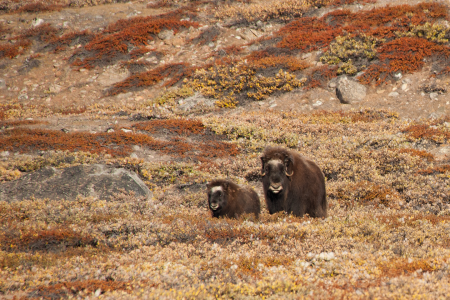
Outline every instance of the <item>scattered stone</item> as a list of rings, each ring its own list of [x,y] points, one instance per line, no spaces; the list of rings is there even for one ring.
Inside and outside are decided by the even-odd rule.
[[[44,20],[39,18],[35,18],[34,20],[33,18],[32,25],[34,27],[36,27],[44,23],[45,22]]]
[[[5,89],[6,87],[6,81],[4,79],[0,79],[0,89]]]
[[[60,92],[62,88],[62,86],[57,84],[51,84],[49,88],[49,92],[52,93],[56,94]]]
[[[334,252],[323,252],[319,254],[315,257],[320,260],[324,260],[328,261],[334,259],[335,259],[335,255]]]
[[[402,73],[400,72],[394,75],[394,77],[395,79],[400,80],[402,77]]]
[[[21,93],[20,95],[19,93],[18,100],[27,100],[28,99],[28,95],[25,93]]]
[[[0,152],[0,154],[1,157],[6,157],[10,155],[10,152],[8,151],[4,151]]]
[[[121,130],[126,133],[128,133],[132,132],[132,130],[123,128]]]
[[[409,84],[406,83],[402,84],[401,88],[403,91],[407,91],[408,87],[408,85]]]
[[[68,133],[70,131],[68,129],[64,128],[62,128],[61,131],[65,133]]]
[[[433,100],[438,100],[438,95],[440,95],[436,92],[433,92],[429,94],[430,99]]]
[[[377,90],[377,94],[381,94],[385,92],[385,90],[381,89],[382,90]]]
[[[107,67],[105,71],[97,77],[97,82],[100,84],[104,86],[110,86],[116,83],[124,80],[132,74],[125,68],[123,68],[118,65],[114,65],[114,66]]]
[[[139,196],[143,196],[148,199],[152,199],[152,193],[137,175],[134,173],[122,168],[116,168],[101,164],[96,164],[92,165],[84,165],[74,166],[62,169],[57,169],[53,167],[47,167],[26,175],[16,180],[5,182],[0,184],[0,200],[11,202],[34,198],[41,199],[56,199],[75,200],[78,196],[89,197],[93,197],[107,200],[113,198],[115,194],[123,192],[127,193],[132,192]]]
[[[346,76],[342,76],[337,80],[336,94],[341,103],[349,104],[363,100],[366,96],[367,88],[363,85],[355,81],[351,80]]]
[[[317,107],[322,105],[323,103],[323,102],[319,100],[317,101],[316,102],[312,104],[312,106]]]
[[[399,93],[394,91],[390,93],[389,92],[388,97],[398,97],[399,95]]]
[[[264,27],[264,23],[260,20],[259,19],[256,23],[256,26],[259,28],[263,28]]]
[[[133,95],[133,93],[131,92],[126,92],[128,93],[119,94],[115,96],[117,100],[126,100],[132,97]]]
[[[207,107],[214,107],[215,103],[215,100],[208,98],[205,97],[199,93],[197,93],[192,96],[184,99],[183,99],[181,104],[179,105],[178,109],[179,109],[186,112],[191,110],[195,107],[198,106],[203,105]]]
[[[162,40],[166,40],[170,39],[174,37],[174,31],[172,30],[164,29],[163,31],[162,29],[158,35],[158,38]]]

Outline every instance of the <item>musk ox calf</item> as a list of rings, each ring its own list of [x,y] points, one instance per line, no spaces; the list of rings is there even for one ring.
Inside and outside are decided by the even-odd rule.
[[[300,217],[306,213],[313,217],[327,217],[327,204],[324,175],[315,163],[303,157],[296,152],[279,147],[267,147],[261,157],[262,165],[262,178],[265,200],[270,214],[280,211],[286,211]]]
[[[253,213],[257,219],[259,218],[260,208],[260,201],[256,192],[252,188],[240,186],[228,180],[214,180],[207,185],[208,205],[212,213],[213,217],[225,216],[231,218],[236,218],[242,214],[247,213]]]

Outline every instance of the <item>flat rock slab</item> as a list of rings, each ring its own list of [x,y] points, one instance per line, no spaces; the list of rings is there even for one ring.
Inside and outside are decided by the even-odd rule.
[[[137,196],[143,196],[150,200],[153,196],[152,193],[140,178],[134,173],[122,168],[116,168],[101,164],[96,164],[92,165],[80,165],[62,169],[58,169],[51,167],[47,167],[26,175],[15,181],[11,181],[0,184],[0,200],[10,202],[24,200],[32,198],[57,200],[61,199],[68,200],[75,200],[78,196],[89,197],[94,197],[103,200],[107,200],[113,198],[115,194],[132,192]]]

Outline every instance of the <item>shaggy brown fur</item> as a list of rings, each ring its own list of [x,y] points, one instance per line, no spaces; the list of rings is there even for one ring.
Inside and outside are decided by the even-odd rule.
[[[261,157],[263,178],[262,179],[266,204],[271,214],[282,210],[300,217],[306,213],[313,217],[327,217],[327,204],[324,175],[315,163],[301,156],[297,152],[279,147],[267,147]]]
[[[249,187],[240,186],[228,180],[214,180],[207,185],[208,205],[212,213],[213,217],[225,216],[231,218],[236,218],[242,214],[247,213],[253,213],[257,219],[259,218],[260,208],[260,201],[256,192]]]

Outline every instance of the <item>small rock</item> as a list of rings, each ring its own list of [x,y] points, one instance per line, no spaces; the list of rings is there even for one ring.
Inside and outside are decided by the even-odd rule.
[[[406,78],[401,81],[404,83],[409,84],[413,81],[411,79],[407,78]]]
[[[4,151],[0,152],[0,154],[1,157],[6,157],[10,155],[10,152],[8,151]]]
[[[101,293],[101,288],[100,288],[96,290],[94,294],[96,296],[94,297],[99,297]]]
[[[121,130],[126,133],[129,133],[133,131],[128,129],[122,128]]]
[[[402,77],[402,73],[400,72],[396,74],[395,73],[394,78],[397,78],[395,79],[400,80]]]
[[[381,89],[382,90],[377,90],[377,94],[381,94],[385,92],[385,90]]]
[[[28,95],[26,93],[22,93],[24,94],[20,94],[18,97],[18,100],[27,100],[28,99]]]
[[[264,27],[264,23],[260,20],[259,19],[256,23],[256,25],[259,29],[260,28]]]
[[[271,105],[270,104],[270,108],[273,108],[277,106],[277,104],[275,103]]]
[[[347,76],[342,76],[337,80],[336,94],[341,103],[348,104],[361,101],[366,97],[367,88],[363,85],[353,80],[349,80]]]
[[[331,88],[336,88],[337,84],[334,82],[330,82],[328,86]]]
[[[239,40],[241,39],[243,39],[239,36],[234,37]]]
[[[162,40],[166,40],[172,38],[174,36],[174,32],[173,30],[169,30],[165,29],[166,30],[162,30],[157,36]]]
[[[313,104],[312,105],[312,106],[317,107],[322,105],[323,103],[323,102],[319,100],[317,101]]]
[[[60,92],[62,88],[60,85],[56,84],[51,84],[49,88],[49,92],[51,93],[55,93],[56,94]]]
[[[433,100],[437,100],[439,94],[437,92],[433,92],[429,94],[430,99]]]
[[[388,97],[398,97],[399,95],[399,93],[394,91],[390,93],[389,92]]]
[[[0,79],[0,89],[2,89],[6,88],[6,81],[4,79]]]
[[[408,87],[408,85],[409,84],[406,83],[402,84],[401,89],[404,91],[406,91]]]
[[[32,22],[32,26],[35,27],[36,27],[44,23],[45,22],[44,20],[39,18],[35,18]]]

